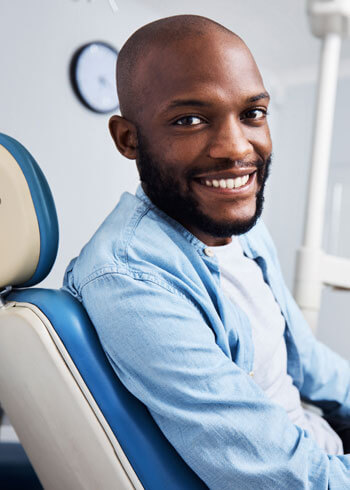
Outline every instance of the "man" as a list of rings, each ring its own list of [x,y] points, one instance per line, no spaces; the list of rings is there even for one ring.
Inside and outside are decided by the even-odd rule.
[[[110,131],[119,151],[127,158],[136,160],[142,184],[135,196],[125,193],[117,206],[66,271],[65,287],[83,303],[96,328],[111,364],[126,388],[144,403],[167,438],[187,463],[210,488],[311,489],[350,488],[350,456],[344,456],[342,442],[327,420],[339,431],[348,429],[350,417],[350,371],[347,363],[315,340],[284,284],[272,242],[261,220],[264,186],[268,174],[272,149],[267,119],[269,97],[251,53],[240,38],[217,23],[198,16],[175,16],[146,25],[131,36],[119,54],[117,70],[118,91],[122,116],[113,116],[110,121]],[[324,410],[324,416],[303,408],[300,398]]]

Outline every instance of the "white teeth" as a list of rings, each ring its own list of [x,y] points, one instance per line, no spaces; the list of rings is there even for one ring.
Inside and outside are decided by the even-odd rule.
[[[213,187],[217,188],[219,187],[224,189],[226,188],[230,189],[237,188],[244,186],[248,181],[249,179],[249,175],[245,175],[245,176],[235,178],[223,179],[218,180],[214,179],[212,180],[206,179],[205,181],[205,185],[209,187]]]
[[[241,187],[242,185],[242,179],[239,177],[233,180],[235,180],[235,188]]]

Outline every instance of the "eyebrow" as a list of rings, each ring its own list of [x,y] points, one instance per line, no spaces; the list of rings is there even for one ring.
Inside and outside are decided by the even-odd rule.
[[[171,102],[167,108],[168,109],[175,108],[181,106],[192,106],[205,107],[210,105],[212,105],[207,102],[202,101],[197,99],[176,99]]]
[[[167,110],[169,110],[173,108],[186,106],[205,107],[212,105],[211,103],[207,102],[197,99],[175,99],[167,106]],[[253,96],[246,99],[246,103],[251,103],[256,102],[262,99],[270,99],[270,96],[268,92],[263,92],[261,93]]]
[[[264,92],[259,94],[248,98],[247,101],[248,102],[254,102],[258,101],[262,99],[270,99],[270,96],[268,92]]]

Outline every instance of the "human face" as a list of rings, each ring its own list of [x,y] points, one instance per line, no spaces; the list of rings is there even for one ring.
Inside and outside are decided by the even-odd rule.
[[[154,158],[149,151],[141,133],[138,131],[138,139],[139,143],[138,148],[139,154],[138,167],[142,184],[151,200],[161,209],[176,220],[185,224],[182,217],[186,217],[187,228],[190,229],[199,237],[198,233],[200,232],[200,238],[208,244],[218,244],[214,238],[226,238],[222,243],[227,243],[227,237],[234,235],[239,235],[248,231],[253,227],[260,216],[263,208],[265,183],[268,176],[271,157],[266,162],[260,161],[256,161],[257,177],[259,184],[259,189],[256,195],[256,205],[255,212],[250,219],[225,221],[212,219],[211,216],[202,212],[195,197],[189,192],[184,195],[181,191],[181,186],[179,182],[174,179],[171,171],[168,167],[163,168]],[[212,237],[214,241],[209,243],[205,235]],[[189,171],[187,178],[190,183],[191,178],[191,171]],[[193,231],[197,229],[197,234]]]
[[[147,102],[143,108],[138,127],[138,166],[145,191],[158,206],[182,224],[207,245],[227,243],[231,235],[243,233],[253,226],[262,209],[264,183],[267,177],[271,151],[271,142],[266,117],[269,98],[256,65],[250,53],[243,43],[235,38],[216,34],[207,38],[182,43],[154,54],[154,58],[148,60],[145,76],[153,75],[147,94]]]

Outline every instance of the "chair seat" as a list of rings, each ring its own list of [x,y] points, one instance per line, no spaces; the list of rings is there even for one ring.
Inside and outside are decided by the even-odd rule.
[[[204,484],[186,464],[163,435],[154,421],[146,407],[127,391],[117,377],[109,363],[100,344],[95,330],[92,325],[86,312],[79,302],[66,292],[61,290],[49,290],[38,288],[13,291],[7,300],[34,305],[48,318],[71,358],[117,439],[141,483],[144,487],[154,490],[166,488],[170,490],[197,489],[207,488]]]

